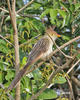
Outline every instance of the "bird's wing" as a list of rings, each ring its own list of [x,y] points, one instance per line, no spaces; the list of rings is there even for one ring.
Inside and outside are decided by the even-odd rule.
[[[43,38],[38,41],[34,46],[28,58],[28,61],[33,62],[33,63],[40,59],[42,57],[43,53],[44,53],[48,50],[49,44],[49,39],[43,37]]]

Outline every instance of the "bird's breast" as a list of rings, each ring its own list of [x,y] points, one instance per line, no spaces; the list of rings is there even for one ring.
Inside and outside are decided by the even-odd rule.
[[[48,49],[45,53],[44,52],[42,57],[43,59],[50,55],[50,54],[52,51],[52,45],[53,47],[52,42],[49,46],[48,48],[47,46]]]

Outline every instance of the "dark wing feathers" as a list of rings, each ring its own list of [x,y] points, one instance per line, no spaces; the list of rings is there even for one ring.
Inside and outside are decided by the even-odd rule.
[[[43,38],[39,40],[34,46],[29,56],[28,61],[33,62],[35,59],[36,61],[40,59],[41,55],[47,51],[49,46],[49,39],[45,38]]]

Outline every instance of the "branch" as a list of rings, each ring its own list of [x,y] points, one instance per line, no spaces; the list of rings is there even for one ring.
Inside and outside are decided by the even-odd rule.
[[[8,95],[10,100],[14,100],[12,96],[8,93],[6,94]],[[4,85],[1,83],[0,82],[0,87],[4,89]]]
[[[20,9],[16,12],[18,13],[27,7],[32,4],[34,0],[32,0]]]
[[[72,60],[72,57],[67,55],[63,52],[61,50],[55,42],[49,35],[48,33],[49,38],[50,37],[52,41],[60,52],[67,58],[71,58]]]
[[[74,97],[74,95],[72,85],[71,81],[67,78],[69,77],[66,77],[70,88],[70,96],[69,100],[75,100]]]
[[[67,58],[71,58],[72,60],[73,57],[67,55],[62,51],[61,50],[55,42],[56,41],[53,41],[58,50]]]
[[[3,12],[9,13],[9,11],[7,11],[7,10],[0,7],[0,10],[5,11]]]
[[[72,76],[71,78],[74,83],[79,87],[80,87],[80,83],[79,79],[78,81],[76,77]]]
[[[16,15],[13,15],[13,11],[11,9],[10,5],[10,1],[8,0],[7,1],[9,12],[9,13],[11,20],[14,31],[15,31],[15,29],[14,18],[12,18]]]
[[[62,49],[66,46],[70,44],[78,39],[80,39],[80,36],[79,36],[75,38],[66,43],[60,47],[58,47],[60,48],[55,50],[48,56],[47,60],[51,58],[51,56],[54,56],[52,55],[59,51],[59,49]],[[42,60],[39,64],[38,62],[38,65],[33,67],[29,70],[26,71],[26,75],[27,74],[31,72],[42,65],[44,61],[45,63],[46,59],[45,58],[43,62]],[[12,88],[14,87],[12,86],[8,86]],[[13,83],[12,82],[12,84],[13,84]],[[10,90],[11,90],[11,89],[10,88]],[[8,91],[8,90],[7,89],[7,91]]]
[[[0,36],[1,38],[7,42],[14,47],[14,45],[9,41],[1,35]]]
[[[68,75],[72,70],[80,61],[80,59],[70,68],[67,72]]]
[[[40,34],[36,36],[31,39],[28,40],[28,41],[21,44],[20,45],[19,47],[21,47],[28,44],[29,43],[33,40],[38,38],[39,36],[40,38]]]
[[[13,35],[14,39],[14,43],[15,47],[14,45],[15,53],[15,62],[16,74],[19,72],[19,49],[18,36],[17,26],[16,22],[16,18],[15,5],[16,0],[12,0],[12,10],[11,12],[10,2],[11,1],[7,0],[9,12],[11,20],[12,26],[13,26],[14,34]],[[20,100],[20,81],[19,81],[16,87],[16,95],[15,100]]]
[[[80,39],[80,36],[77,37],[71,40],[59,47],[60,50],[74,42],[75,41],[79,39]],[[54,54],[59,51],[58,49],[54,50],[49,56],[50,57]]]
[[[32,18],[39,17],[39,15],[35,15],[29,14],[26,15],[22,14],[18,14],[22,17],[28,17]]]
[[[7,0],[8,7],[10,16],[11,16],[11,11],[10,2],[11,1]]]
[[[38,92],[29,99],[29,100],[33,100],[37,99],[37,98],[48,86],[51,82],[55,75],[64,69],[70,64],[72,60],[68,60],[63,66],[58,68],[56,71],[52,72],[52,73],[49,79],[45,85],[44,85],[42,89],[41,88],[39,92]]]

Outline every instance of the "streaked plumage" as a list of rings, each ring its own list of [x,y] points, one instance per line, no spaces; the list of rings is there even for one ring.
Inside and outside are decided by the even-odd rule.
[[[26,71],[27,69],[28,71],[29,66],[33,64],[39,60],[39,59],[43,59],[47,56],[52,52],[53,41],[51,40],[55,40],[54,41],[58,38],[56,37],[60,37],[60,35],[58,35],[55,31],[54,32],[52,28],[50,28],[46,30],[46,32],[45,36],[42,37],[34,46],[32,50],[29,55],[27,63],[23,68],[24,69],[21,69],[12,82],[8,88],[8,90],[12,90],[13,88],[25,73]]]

